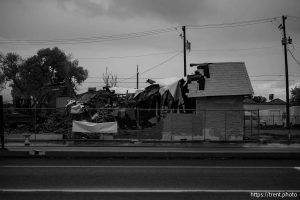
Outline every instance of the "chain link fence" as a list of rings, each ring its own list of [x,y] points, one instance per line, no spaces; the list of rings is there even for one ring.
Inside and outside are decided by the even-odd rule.
[[[192,110],[170,109],[150,109],[128,108],[85,108],[77,113],[72,113],[70,109],[64,108],[51,109],[47,108],[4,108],[4,121],[5,141],[8,143],[18,143],[28,142],[47,145],[48,143],[63,144],[80,144],[90,142],[117,142],[140,141],[180,142],[189,141],[193,142],[214,141],[218,142],[228,141],[232,142],[257,140],[261,138],[273,136],[273,139],[286,139],[288,131],[284,127],[284,116],[268,115],[260,115],[259,110]],[[292,132],[292,139],[300,137],[299,129],[293,127]],[[291,116],[296,123],[300,120],[299,116]]]

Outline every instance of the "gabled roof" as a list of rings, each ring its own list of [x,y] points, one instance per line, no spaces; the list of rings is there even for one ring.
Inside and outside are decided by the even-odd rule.
[[[249,98],[245,98],[247,99],[244,99],[243,103],[245,104],[249,104],[264,105],[286,105],[286,102],[278,98],[272,100],[268,102],[261,103],[257,103],[251,99]]]
[[[285,105],[286,103],[286,102],[278,98],[274,99],[269,102],[267,102],[267,104],[276,105]]]
[[[199,97],[218,96],[222,96],[245,95],[249,95],[253,94],[253,90],[246,68],[245,63],[241,62],[227,62],[223,63],[213,63],[207,64],[209,71],[209,78],[205,77],[205,86],[204,90],[189,91],[188,97]]]

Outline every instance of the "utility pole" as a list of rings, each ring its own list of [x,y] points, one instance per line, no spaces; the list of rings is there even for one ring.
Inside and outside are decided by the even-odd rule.
[[[289,43],[287,38],[286,35],[286,29],[285,22],[287,17],[286,16],[282,16],[282,25],[283,33],[282,44],[284,47],[285,66],[285,70],[286,88],[286,124],[288,131],[288,137],[290,140],[290,119],[289,96],[289,84],[288,67],[287,50],[287,44]]]
[[[183,36],[183,46],[184,60],[184,77],[186,77],[186,26],[182,26]]]
[[[139,75],[138,64],[137,67],[137,72],[136,76],[137,76],[136,84],[136,88],[139,89]]]

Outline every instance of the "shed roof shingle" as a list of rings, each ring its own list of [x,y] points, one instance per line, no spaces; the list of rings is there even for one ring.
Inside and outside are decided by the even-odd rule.
[[[198,97],[217,96],[221,96],[244,95],[249,95],[253,94],[253,90],[246,68],[245,64],[242,62],[227,62],[225,63],[213,63],[209,64],[209,68],[210,78],[205,78],[205,89],[203,90],[190,91],[187,93],[188,97]]]

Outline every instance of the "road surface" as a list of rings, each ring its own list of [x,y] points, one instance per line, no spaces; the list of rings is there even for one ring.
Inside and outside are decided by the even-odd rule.
[[[1,199],[45,199],[70,199],[74,200],[79,199],[258,199],[250,195],[261,194],[270,194],[263,192],[285,193],[285,195],[297,195],[297,198],[287,198],[290,199],[298,199],[300,195],[300,160],[255,160],[251,159],[245,160],[232,159],[226,160],[185,160],[173,159],[169,160],[129,159],[41,159],[4,159],[0,160],[0,193]]]

